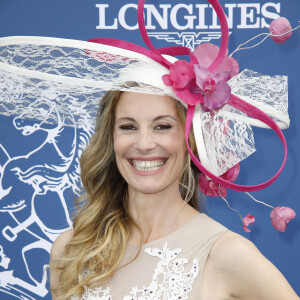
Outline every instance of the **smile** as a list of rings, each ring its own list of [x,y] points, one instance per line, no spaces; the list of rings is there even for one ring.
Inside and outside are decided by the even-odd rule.
[[[150,160],[145,161],[139,160],[131,160],[131,163],[133,167],[137,170],[142,171],[155,171],[162,167],[165,164],[166,160]]]

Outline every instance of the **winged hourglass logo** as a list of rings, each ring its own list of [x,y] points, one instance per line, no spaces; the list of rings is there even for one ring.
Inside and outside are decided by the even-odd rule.
[[[173,44],[172,46],[185,46],[189,48],[193,51],[197,45],[217,40],[221,38],[221,28],[216,15],[211,5],[202,3],[187,3],[159,4],[160,5],[145,4],[145,25],[149,36],[162,41]],[[244,3],[232,0],[224,5],[225,14],[227,15],[229,29],[255,29],[268,28],[272,21],[280,16],[281,6],[281,2],[253,3]],[[98,11],[98,23],[95,29],[102,30],[108,30],[111,36],[111,30],[117,30],[122,28],[129,31],[134,31],[138,30],[138,25],[136,19],[137,3],[127,3],[117,9],[113,8],[111,4],[95,4]]]
[[[194,51],[195,47],[200,44],[203,43],[207,43],[213,40],[222,38],[221,37],[221,32],[201,32],[197,33],[193,32],[184,32],[180,33],[176,32],[152,32],[148,34],[148,35],[155,38],[159,40],[165,40],[165,41],[170,43],[174,43],[178,46],[183,46],[187,47],[192,51]]]

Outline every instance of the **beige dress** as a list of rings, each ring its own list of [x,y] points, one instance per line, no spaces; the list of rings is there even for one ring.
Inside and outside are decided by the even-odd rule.
[[[183,226],[171,234],[167,236],[143,245],[140,253],[136,260],[117,271],[111,281],[107,284],[92,290],[86,288],[84,294],[80,297],[72,297],[72,299],[93,300],[176,300],[180,299],[201,300],[201,281],[203,269],[207,258],[212,246],[221,234],[227,231],[225,227],[212,219],[205,214],[201,213]],[[133,258],[136,252],[136,247],[132,245],[128,245],[123,259],[121,265],[125,264]]]

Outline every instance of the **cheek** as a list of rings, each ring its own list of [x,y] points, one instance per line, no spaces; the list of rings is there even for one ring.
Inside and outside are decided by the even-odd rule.
[[[179,172],[184,168],[187,152],[185,141],[182,136],[183,135],[173,135],[175,136],[169,138],[165,140],[165,147],[163,146],[168,152],[171,157],[173,157],[173,163],[174,163],[173,167]]]
[[[176,153],[179,155],[184,154],[187,150],[185,142],[185,138],[183,134],[175,134],[171,136],[166,140],[166,144],[170,151],[171,152]]]
[[[178,157],[182,164],[182,168],[184,167],[186,159],[186,155],[188,155],[188,153],[187,149],[184,135],[180,135],[182,136],[178,137],[178,141],[182,140],[181,141],[181,143],[178,143],[177,148],[178,146],[178,156],[180,157]]]
[[[128,137],[121,135],[116,134],[115,136],[114,134],[114,141],[113,139],[114,145],[114,150],[116,158],[117,159],[125,155],[126,153],[130,148],[131,142],[130,144],[130,139],[128,139]]]
[[[124,143],[122,142],[122,138],[117,136],[114,136],[114,151],[116,163],[118,169],[122,176],[124,177],[122,163],[122,158],[126,152],[126,150],[124,146]]]
[[[123,148],[124,148],[122,141],[122,138],[119,136],[115,134],[114,133],[113,142],[114,147],[114,151],[116,155],[116,157],[119,153],[123,152]]]

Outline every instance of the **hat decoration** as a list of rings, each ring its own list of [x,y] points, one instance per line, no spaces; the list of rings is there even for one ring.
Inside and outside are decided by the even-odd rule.
[[[138,0],[138,21],[140,32],[149,50],[128,42],[107,38],[91,39],[92,43],[53,38],[35,37],[9,37],[0,39],[0,113],[7,115],[21,115],[26,107],[28,119],[53,124],[61,122],[65,125],[83,129],[90,128],[96,118],[98,100],[109,90],[135,91],[145,93],[171,96],[187,107],[185,134],[187,148],[193,162],[201,172],[199,179],[200,189],[205,195],[222,197],[230,208],[226,198],[227,188],[246,193],[255,201],[271,206],[253,198],[248,192],[258,191],[267,187],[275,181],[283,170],[287,153],[286,141],[281,130],[289,126],[289,119],[287,111],[287,78],[283,76],[272,76],[262,75],[250,70],[239,71],[238,62],[231,56],[237,51],[254,47],[245,47],[252,39],[241,45],[229,56],[227,50],[229,34],[227,20],[221,5],[217,0],[209,0],[217,14],[221,26],[222,38],[220,48],[211,44],[200,44],[193,53],[186,47],[171,47],[156,49],[151,42],[146,31],[143,12],[145,0]],[[282,163],[276,174],[266,182],[250,186],[241,185],[234,183],[240,171],[240,162],[255,151],[254,140],[251,126],[270,128],[277,134],[283,146],[284,154]],[[275,207],[270,216],[274,227],[280,231],[284,231],[288,223],[296,215],[292,209],[283,207]],[[269,36],[280,43],[290,37],[292,29],[288,26],[286,21],[280,18],[271,23]],[[192,125],[196,141],[198,156],[194,154],[190,148],[188,138]],[[242,219],[244,231],[250,232],[248,225],[253,224],[255,218],[249,214]],[[178,60],[174,56],[189,55],[190,61]],[[56,108],[47,112],[50,103]],[[129,82],[137,82],[134,86]]]

